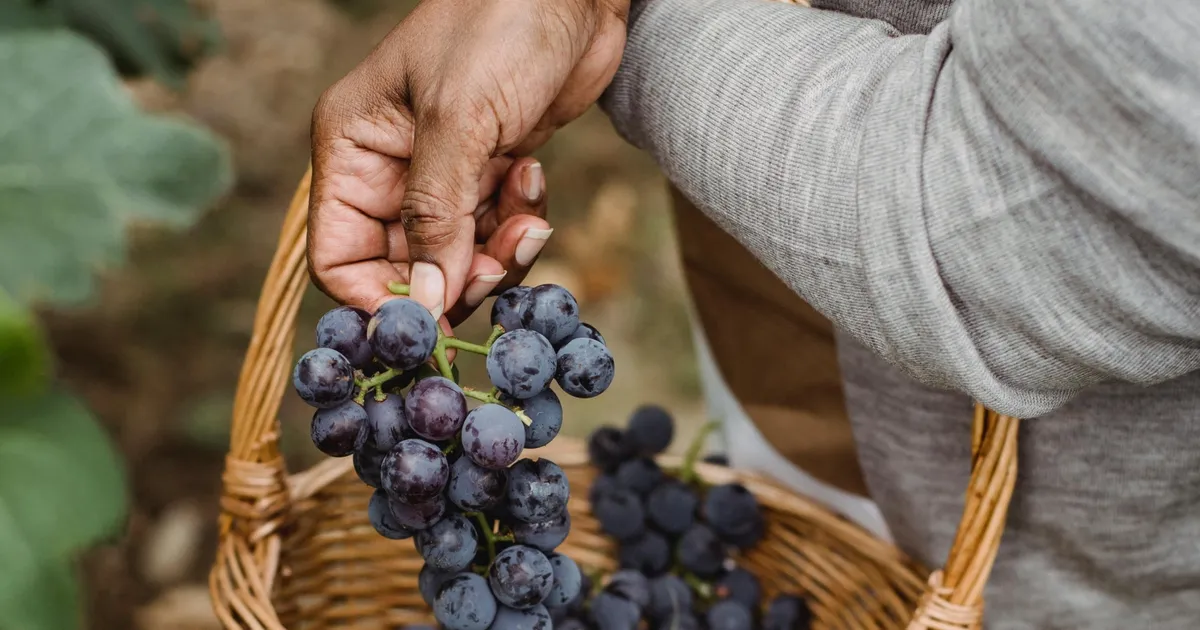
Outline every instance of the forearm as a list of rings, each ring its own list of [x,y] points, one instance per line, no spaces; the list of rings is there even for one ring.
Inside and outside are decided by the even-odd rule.
[[[1113,22],[1062,32],[1072,6],[1036,9],[1033,3],[973,2],[927,36],[902,36],[883,23],[785,5],[719,0],[653,0],[634,9],[625,61],[604,102],[620,133],[653,154],[678,187],[810,303],[871,348],[926,383],[966,391],[999,410],[1023,416],[1044,414],[1090,384],[1116,379],[1150,384],[1200,367],[1200,210],[1197,206],[1196,77],[1175,69],[1170,60],[1196,58],[1195,50],[1157,49],[1143,41],[1119,41],[1141,52],[1141,85],[1121,86],[1119,61],[1073,58],[1102,55],[1093,48],[1119,42],[1074,41],[1121,28]],[[1140,98],[1144,111],[1130,112],[1121,89],[1153,91],[1162,74],[1174,72],[1181,94]],[[1186,34],[1197,13],[1183,1],[1173,3],[1175,25],[1153,24],[1157,37]],[[1158,157],[1164,162],[1142,173],[1130,169]],[[1032,44],[1024,38],[1051,38],[1053,45]],[[1047,12],[1031,22],[1021,11]],[[1129,16],[1125,28],[1147,28]],[[1194,109],[1178,109],[1180,95]]]

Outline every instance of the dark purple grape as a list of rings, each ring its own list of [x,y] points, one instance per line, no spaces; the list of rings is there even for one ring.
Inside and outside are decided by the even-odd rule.
[[[737,533],[724,537],[724,541],[740,550],[751,549],[760,542],[765,534],[765,524],[761,516],[754,519],[750,525]]]
[[[422,503],[439,496],[446,487],[449,477],[449,465],[443,453],[435,446],[421,440],[411,439],[403,441],[385,457],[382,466],[382,487],[394,500],[407,503]]]
[[[521,328],[521,318],[525,310],[523,301],[530,291],[530,287],[524,286],[516,286],[506,290],[497,297],[493,304],[491,314],[491,322],[493,326],[500,325],[506,332]]]
[[[441,626],[447,630],[486,630],[491,627],[497,616],[498,608],[497,603],[490,591],[487,581],[480,576],[473,573],[460,573],[445,581],[439,588],[432,608],[435,617]]]
[[[550,342],[539,333],[528,330],[515,330],[503,334],[494,342],[486,359],[486,367],[490,382],[505,394],[513,398],[522,400],[530,398],[545,390],[555,376],[557,358]]]
[[[380,535],[393,540],[400,540],[409,538],[413,536],[413,532],[398,522],[392,514],[386,494],[381,491],[377,490],[372,494],[368,504],[368,517],[372,525]]]
[[[551,614],[554,630],[591,630],[586,622],[574,617],[564,617],[562,620],[554,619],[555,609],[548,608]]]
[[[413,436],[410,431],[404,409],[404,402],[401,394],[389,394],[381,401],[377,400],[373,394],[367,394],[364,406],[367,418],[365,446],[376,451],[385,453],[390,451],[403,440]]]
[[[594,479],[590,488],[588,496],[589,503],[596,504],[600,497],[607,493],[621,488],[617,483],[614,475],[608,474],[601,474]]]
[[[418,531],[431,527],[439,521],[445,515],[445,502],[440,496],[421,503],[406,503],[389,499],[389,506],[392,515],[399,524],[411,530]]]
[[[631,491],[640,496],[645,497],[660,484],[664,481],[665,477],[657,463],[652,459],[642,457],[626,461],[619,466],[615,475],[618,485]]]
[[[663,535],[653,531],[646,531],[640,537],[621,543],[618,556],[621,567],[635,570],[649,577],[655,577],[664,573],[670,568],[671,558],[671,545]]]
[[[386,452],[379,452],[371,449],[365,445],[361,448],[356,450],[353,456],[353,466],[357,475],[364,484],[377,489],[382,485],[382,463],[387,454]]]
[[[339,306],[325,313],[318,322],[316,328],[316,347],[333,349],[346,357],[354,368],[365,370],[371,367],[374,356],[367,339],[367,330],[370,314],[364,310],[349,306]]]
[[[580,591],[578,595],[570,601],[566,607],[568,614],[576,617],[580,617],[586,612],[585,609],[591,598],[593,585],[592,580],[587,573],[582,574]]]
[[[515,545],[498,553],[489,570],[489,583],[496,598],[501,604],[517,609],[526,609],[536,606],[546,599],[553,585],[554,574],[552,566],[544,554],[536,549],[521,545]]]
[[[556,349],[560,347],[573,339],[582,338],[592,339],[601,343],[605,343],[604,339],[597,329],[589,324],[581,322],[574,332],[556,345]]]
[[[596,630],[637,630],[641,616],[641,609],[637,604],[623,597],[603,590],[595,596],[590,607],[591,618]]]
[[[751,573],[742,568],[738,567],[727,572],[718,579],[714,586],[714,590],[718,598],[725,599],[731,599],[738,602],[752,610],[758,607],[762,592],[759,580]]]
[[[557,436],[561,429],[563,420],[563,412],[560,400],[552,389],[547,388],[533,397],[523,400],[519,400],[503,395],[501,397],[502,402],[520,408],[531,421],[525,428],[525,448],[531,449],[546,446]]]
[[[504,496],[508,477],[507,469],[489,469],[478,466],[468,457],[461,457],[451,465],[450,477],[447,489],[447,498],[460,509],[471,512],[486,511],[496,506]]]
[[[705,456],[702,461],[705,463],[717,466],[729,467],[730,463],[727,455],[719,453],[713,453]]]
[[[409,425],[417,435],[435,441],[444,441],[452,438],[460,431],[467,414],[467,404],[461,388],[452,381],[440,376],[420,380],[410,390],[405,401],[405,410]]]
[[[364,408],[351,400],[336,407],[317,410],[314,414],[310,428],[310,435],[314,444],[322,453],[334,457],[343,457],[353,454],[356,448],[364,444],[367,418]]]
[[[619,465],[634,455],[623,431],[615,427],[607,426],[601,426],[593,431],[589,436],[587,445],[590,463],[594,466],[606,472],[615,472]]]
[[[573,600],[580,592],[582,585],[582,574],[577,564],[570,558],[561,554],[554,554],[548,557],[553,570],[553,584],[548,595],[543,603],[547,606],[565,606]]]
[[[593,514],[600,524],[601,530],[619,541],[632,540],[642,535],[645,530],[645,514],[642,503],[637,495],[627,490],[617,489],[599,497],[596,503],[591,506]]]
[[[670,414],[662,407],[655,405],[644,405],[633,412],[626,430],[626,437],[632,449],[643,456],[655,456],[665,451],[671,443],[674,435],[674,421]]]
[[[434,570],[427,564],[422,566],[418,576],[418,588],[423,599],[428,606],[432,607],[436,599],[437,593],[443,583],[454,576],[454,573],[445,573]]]
[[[569,485],[565,474],[559,466],[550,460],[544,459],[534,460],[522,459],[510,468],[507,495],[509,512],[515,519],[528,523],[542,522],[555,518],[565,510],[569,494]]]
[[[693,524],[699,502],[699,498],[693,489],[675,480],[669,480],[653,489],[646,499],[647,516],[651,524],[664,533],[674,535],[681,534]]]
[[[612,593],[635,603],[640,610],[649,607],[650,600],[649,579],[637,571],[622,569],[612,574],[603,591]]]
[[[761,528],[762,517],[757,500],[742,484],[731,483],[710,487],[706,493],[701,509],[701,514],[706,523],[724,540],[732,544],[735,539],[743,539],[752,535],[756,528]]]
[[[805,600],[793,595],[782,594],[775,597],[769,604],[762,620],[762,630],[809,630],[812,624],[813,616],[810,608]]]
[[[462,514],[452,514],[445,517],[429,528],[419,531],[414,535],[417,550],[425,561],[426,565],[443,572],[456,572],[465,570],[469,567],[477,552],[477,535],[473,524]]]
[[[566,344],[558,353],[555,379],[564,392],[579,398],[591,398],[603,393],[611,384],[615,374],[615,366],[613,358],[605,345],[590,339],[575,339]]]
[[[710,528],[702,524],[693,524],[678,540],[676,548],[677,559],[683,568],[704,579],[711,579],[717,576],[720,572],[727,556],[725,548],[722,542]]]
[[[706,618],[708,630],[752,630],[753,624],[753,617],[749,608],[734,600],[720,600],[708,609]]]
[[[302,400],[311,406],[324,409],[338,406],[350,400],[353,395],[355,387],[353,367],[345,357],[336,351],[328,348],[318,348],[307,352],[298,361],[293,371],[293,385]]]
[[[545,284],[533,287],[524,299],[524,310],[521,320],[522,327],[539,333],[553,344],[561,342],[574,333],[579,328],[579,307],[574,297],[563,287],[551,284]]]
[[[662,622],[657,630],[703,630],[703,627],[693,612],[685,611],[671,616]]]
[[[383,303],[368,324],[368,337],[372,351],[378,360],[390,367],[401,370],[415,370],[431,357],[438,337],[438,326],[431,314],[424,306],[414,300],[406,298],[396,298]]]
[[[690,613],[693,603],[693,594],[690,588],[682,578],[672,574],[668,574],[657,577],[650,581],[650,602],[645,611],[646,615],[653,621],[660,622],[668,619],[675,615]]]
[[[500,605],[498,612],[490,630],[552,630],[553,624],[547,609],[541,605],[537,605],[528,609],[519,610]]]
[[[476,465],[491,469],[503,469],[513,464],[519,457],[524,447],[525,432],[523,424],[511,410],[496,404],[485,404],[471,411],[468,415],[462,427],[462,446],[465,453]]]
[[[545,553],[550,553],[561,544],[569,534],[571,521],[569,512],[565,510],[557,517],[547,521],[535,523],[527,523],[513,519],[511,523],[515,543],[536,548]]]

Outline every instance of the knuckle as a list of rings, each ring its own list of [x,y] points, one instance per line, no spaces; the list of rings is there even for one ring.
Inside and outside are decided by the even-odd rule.
[[[406,233],[416,238],[417,242],[428,247],[435,248],[449,244],[454,239],[458,226],[458,221],[448,194],[434,186],[417,182],[410,182],[403,200],[401,210],[401,222]]]

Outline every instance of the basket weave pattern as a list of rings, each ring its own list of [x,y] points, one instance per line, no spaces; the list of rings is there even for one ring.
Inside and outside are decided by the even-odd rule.
[[[410,542],[386,540],[368,523],[366,506],[372,490],[359,481],[348,458],[328,460],[308,470],[288,476],[279,448],[278,408],[290,376],[295,319],[308,279],[305,260],[309,172],[302,180],[288,209],[277,250],[264,284],[234,404],[231,444],[223,477],[219,545],[209,584],[214,608],[224,627],[260,630],[379,630],[432,620],[416,586],[422,560]],[[939,630],[960,630],[981,628],[984,585],[993,565],[1015,481],[1017,420],[976,407],[972,449],[973,463],[963,516],[945,569],[930,574],[907,559],[901,552],[821,506],[756,475],[715,466],[697,465],[700,476],[712,484],[738,480],[757,495],[768,517],[765,539],[739,561],[760,578],[767,596],[780,592],[807,594],[819,628]],[[614,548],[590,514],[585,496],[593,475],[581,442],[562,438],[535,453],[557,462],[570,477],[572,532],[560,550],[588,568],[615,569]]]

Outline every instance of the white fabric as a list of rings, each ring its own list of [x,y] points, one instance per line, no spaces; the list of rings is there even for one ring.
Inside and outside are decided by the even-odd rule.
[[[842,491],[815,478],[794,465],[769,445],[734,396],[719,371],[697,319],[692,317],[692,327],[696,354],[709,417],[722,423],[723,448],[732,466],[767,474],[793,490],[815,500],[840,513],[882,539],[891,542],[891,535],[879,509],[871,499]]]

